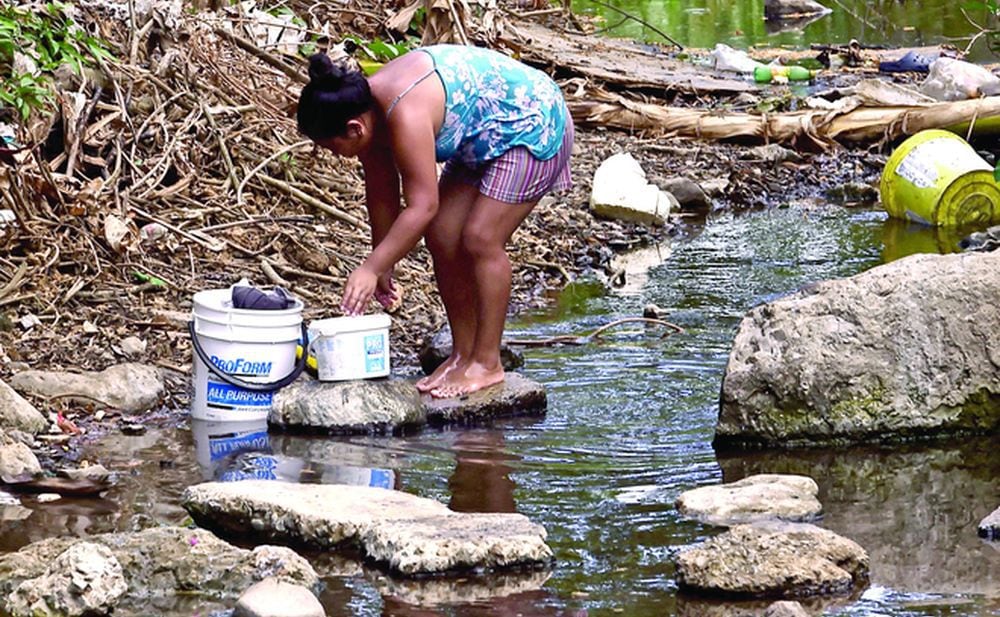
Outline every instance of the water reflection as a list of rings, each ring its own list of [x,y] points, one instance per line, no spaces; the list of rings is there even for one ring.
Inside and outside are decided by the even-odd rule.
[[[393,470],[354,465],[332,463],[328,451],[320,459],[316,459],[316,450],[305,449],[309,456],[290,454],[273,447],[266,420],[238,422],[217,422],[191,419],[191,431],[198,461],[204,479],[225,482],[244,480],[277,480],[289,482],[298,482],[357,485],[391,489],[396,487],[396,474]],[[289,442],[285,440],[278,443],[279,447]],[[343,460],[342,456],[332,460]]]
[[[515,513],[514,483],[510,478],[511,468],[507,461],[516,461],[520,458],[504,450],[504,434],[499,431],[466,431],[458,434],[454,442],[455,468],[448,481],[451,497],[449,508],[457,512]]]
[[[983,438],[948,446],[875,447],[837,450],[758,453],[720,458],[724,481],[731,482],[756,473],[789,473],[810,476],[819,484],[819,497],[825,509],[821,525],[858,542],[870,553],[872,586],[913,593],[996,595],[1000,578],[1000,552],[977,536],[977,523],[1000,504],[1000,458],[993,439]]]
[[[933,227],[899,219],[889,218],[884,223],[882,236],[883,248],[883,262],[888,263],[910,255],[927,253],[932,254],[944,254],[960,252],[959,242],[972,231],[948,227]]]

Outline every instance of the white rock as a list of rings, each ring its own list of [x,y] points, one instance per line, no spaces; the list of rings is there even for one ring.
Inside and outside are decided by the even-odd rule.
[[[94,614],[107,614],[117,599],[126,593],[127,587],[121,565],[109,548],[95,543],[81,542],[70,547],[55,559],[45,574],[37,578],[23,581],[8,598],[10,612],[14,615],[59,615],[76,616]]]
[[[10,377],[10,385],[16,390],[44,397],[59,395],[69,398],[76,394],[83,403],[100,402],[110,407],[133,413],[147,411],[158,404],[165,388],[160,372],[156,367],[133,363],[127,363],[110,367],[100,372],[70,373],[66,372],[31,370],[19,373]]]
[[[817,498],[818,486],[814,480],[806,476],[775,474],[759,474],[731,483],[714,486],[705,486],[682,493],[677,501],[678,510],[685,515],[707,523],[727,526],[772,518],[789,521],[808,521],[817,517],[823,509]]]
[[[600,216],[655,225],[664,225],[672,208],[680,208],[673,196],[648,182],[644,171],[636,160],[628,153],[621,153],[612,156],[601,163],[594,175],[590,204],[594,213]]]
[[[273,578],[266,578],[247,589],[237,602],[234,612],[234,617],[325,617],[325,611],[317,598],[309,589]]]
[[[126,356],[133,357],[139,356],[145,353],[147,346],[146,342],[134,336],[130,336],[123,339],[118,343],[121,350]]]

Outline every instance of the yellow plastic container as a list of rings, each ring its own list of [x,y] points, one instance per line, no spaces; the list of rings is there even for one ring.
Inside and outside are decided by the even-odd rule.
[[[884,207],[890,216],[934,226],[953,227],[983,227],[1000,223],[1000,187],[993,177],[993,168],[961,137],[943,130],[930,130],[920,132],[903,142],[889,158],[881,179],[881,197]]]

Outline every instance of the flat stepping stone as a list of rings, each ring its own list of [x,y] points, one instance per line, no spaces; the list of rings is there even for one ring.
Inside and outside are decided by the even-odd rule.
[[[682,550],[677,557],[677,581],[680,588],[693,592],[739,598],[791,598],[832,594],[847,594],[866,583],[869,575],[869,557],[865,550],[853,541],[811,524],[769,521],[750,525],[739,525],[701,544]]]
[[[205,483],[189,487],[183,495],[183,505],[199,525],[259,540],[278,541],[323,549],[359,547],[368,558],[404,575],[426,574],[478,568],[500,569],[518,566],[540,567],[551,563],[553,553],[545,542],[546,530],[520,514],[455,513],[436,501],[401,492],[360,486],[300,484],[272,481],[245,481],[232,483]]]
[[[732,483],[702,487],[684,492],[679,497],[676,504],[681,514],[709,524],[727,526],[769,519],[803,522],[814,520],[822,513],[822,506],[817,497],[818,487],[815,481],[808,477],[799,475],[759,474]]]
[[[433,398],[428,394],[423,395],[422,400],[425,407],[428,422],[433,426],[470,423],[491,418],[530,415],[544,415],[547,407],[547,396],[543,386],[517,373],[507,372],[503,383],[458,398],[442,399]]]
[[[1000,540],[1000,507],[999,507],[979,523],[978,530],[978,535],[991,541]]]
[[[275,394],[268,422],[272,427],[293,432],[318,432],[342,434],[379,432],[392,432],[398,429],[425,425],[470,424],[487,419],[528,415],[544,415],[547,405],[547,398],[543,386],[516,373],[507,372],[504,383],[453,399],[436,399],[428,395],[421,396],[413,381],[405,379],[362,380],[338,382],[321,382],[314,379],[301,379]]]
[[[410,381],[398,379],[360,380],[337,382],[323,382],[313,379],[300,379],[274,394],[268,424],[292,431],[348,433],[385,432],[408,425],[424,425],[427,417],[419,393]]]

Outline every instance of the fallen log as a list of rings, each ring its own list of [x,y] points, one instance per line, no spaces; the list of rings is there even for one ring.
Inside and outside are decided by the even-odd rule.
[[[529,64],[553,67],[594,81],[627,89],[642,88],[662,93],[672,91],[699,93],[735,93],[756,91],[756,87],[752,82],[685,61],[677,60],[664,53],[657,52],[652,45],[641,46],[633,42],[601,37],[562,33],[528,22],[520,22],[510,28],[513,36],[503,41],[520,50],[520,58]]]
[[[810,150],[827,149],[836,145],[884,140],[890,141],[928,129],[953,127],[1000,118],[1000,96],[956,102],[891,107],[845,106],[840,110],[810,110],[773,114],[730,113],[725,111],[672,107],[633,101],[618,95],[603,92],[585,99],[573,97],[567,103],[577,126],[587,127],[608,126],[635,131],[649,131],[708,140],[729,140],[754,143],[785,143]]]

